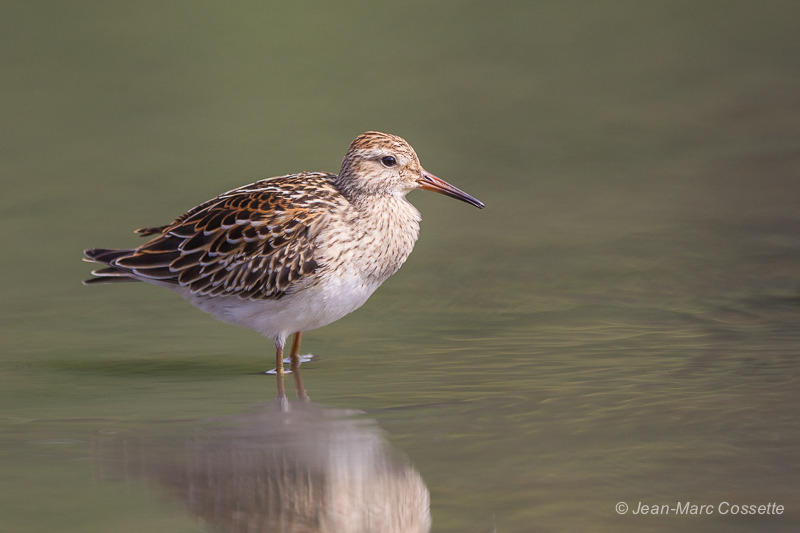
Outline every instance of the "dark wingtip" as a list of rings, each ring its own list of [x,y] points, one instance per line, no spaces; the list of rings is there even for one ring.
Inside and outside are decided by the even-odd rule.
[[[134,233],[143,236],[149,236],[155,234],[162,233],[167,226],[160,226],[158,227],[145,227],[134,230]]]
[[[93,262],[109,264],[116,259],[130,254],[133,250],[125,249],[111,249],[96,248],[92,249],[87,249],[83,251],[85,257],[88,262]]]

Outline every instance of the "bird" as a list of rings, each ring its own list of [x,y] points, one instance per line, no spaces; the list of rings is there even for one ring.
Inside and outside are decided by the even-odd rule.
[[[84,261],[101,264],[83,284],[141,281],[172,290],[198,308],[227,323],[254,330],[274,342],[277,380],[277,399],[283,410],[288,408],[284,382],[284,349],[288,337],[294,335],[289,361],[299,399],[309,401],[299,373],[301,333],[330,324],[359,308],[385,280],[395,273],[407,259],[419,235],[420,213],[405,197],[416,188],[436,192],[484,209],[484,203],[424,169],[414,149],[402,137],[370,130],[356,137],[346,152],[338,174],[308,171],[263,179],[225,192],[187,211],[166,225],[136,229],[135,233],[150,239],[139,247],[119,249],[92,248],[84,250]]]

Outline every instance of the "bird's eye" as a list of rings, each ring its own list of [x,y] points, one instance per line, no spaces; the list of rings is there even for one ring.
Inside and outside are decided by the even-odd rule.
[[[388,168],[389,167],[393,167],[397,164],[396,159],[392,156],[383,156],[380,161],[382,165]]]

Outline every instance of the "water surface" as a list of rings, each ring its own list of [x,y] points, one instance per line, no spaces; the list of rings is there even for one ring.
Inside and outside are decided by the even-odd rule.
[[[253,495],[275,479],[324,479],[348,488],[356,509],[378,505],[365,480],[382,471],[385,509],[397,508],[409,479],[415,495],[429,494],[433,532],[626,531],[795,531],[800,527],[798,407],[800,403],[800,42],[795,35],[800,12],[792,3],[492,3],[327,4],[285,7],[182,3],[121,5],[14,3],[5,7],[2,22],[3,196],[0,201],[4,255],[0,315],[0,531],[202,531],[207,526],[237,532],[247,522],[300,532],[298,516],[323,516],[322,500],[278,489],[283,498],[247,508],[249,486]],[[133,245],[135,227],[160,224],[219,192],[266,176],[301,170],[335,171],[351,138],[369,128],[401,134],[415,146],[426,168],[486,202],[484,211],[423,191],[408,196],[423,213],[422,237],[407,264],[354,315],[305,336],[304,380],[318,412],[349,415],[288,431],[265,403],[274,393],[269,344],[255,334],[216,322],[166,291],[138,284],[82,288],[88,268],[79,261],[82,247]],[[742,505],[776,503],[786,507],[778,516],[637,516],[615,512],[617,503]],[[187,481],[233,478],[237,496],[223,505]],[[213,510],[239,509],[226,521]]]

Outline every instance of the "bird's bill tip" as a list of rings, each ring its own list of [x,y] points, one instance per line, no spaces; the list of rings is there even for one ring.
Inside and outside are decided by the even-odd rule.
[[[482,209],[485,205],[480,201],[474,197],[430,173],[424,170],[421,172],[420,189],[433,191],[465,202],[478,208]]]

